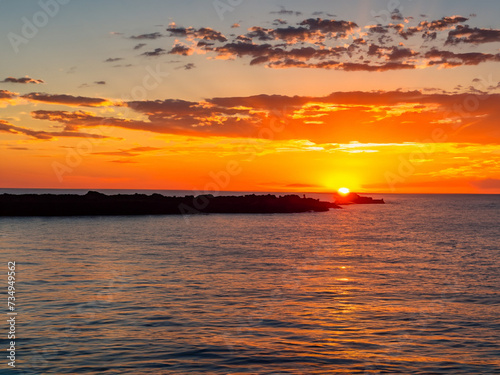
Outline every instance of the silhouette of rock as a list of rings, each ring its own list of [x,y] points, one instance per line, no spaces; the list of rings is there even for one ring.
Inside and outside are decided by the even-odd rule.
[[[339,205],[358,204],[385,204],[384,200],[382,199],[376,199],[369,197],[364,197],[352,192],[351,192],[346,195],[342,195],[337,193],[334,194],[335,198],[335,204]]]
[[[331,208],[340,208],[337,204],[310,198],[302,198],[297,195],[288,195],[277,197],[271,194],[265,195],[223,196],[215,197],[211,194],[196,196],[174,197],[164,196],[160,194],[107,195],[90,190],[87,194],[83,195],[26,194],[22,195],[0,194],[0,216],[71,216],[94,215],[150,215],[183,214],[232,213],[282,213],[317,212],[327,211]]]

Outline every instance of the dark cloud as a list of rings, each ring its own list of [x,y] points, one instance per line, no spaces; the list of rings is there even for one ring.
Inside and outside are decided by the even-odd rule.
[[[404,18],[400,12],[399,9],[394,9],[391,13],[391,19],[396,21],[400,21],[404,20]]]
[[[428,61],[428,66],[437,65],[443,65],[449,67],[465,65],[477,65],[481,63],[488,62],[500,62],[500,54],[495,55],[491,54],[477,52],[461,53],[455,53],[450,51],[446,51],[440,50],[434,48],[426,53],[425,57],[432,60]]]
[[[449,29],[450,27],[459,23],[463,23],[469,19],[467,18],[455,15],[457,16],[445,17],[444,17],[439,20],[431,21],[432,22],[424,21],[420,22],[419,26],[428,29],[432,31]]]
[[[282,6],[279,7],[282,8],[278,11],[271,11],[270,14],[274,14],[289,15],[294,15],[298,16],[302,15],[302,12],[298,11],[286,10],[286,8]]]
[[[3,100],[8,100],[16,98],[20,94],[6,90],[0,90],[0,101]]]
[[[461,24],[469,19],[456,15],[430,21],[412,22],[412,17],[406,18],[397,9],[392,12],[390,21],[405,21],[398,23],[392,23],[367,26],[363,30],[353,21],[317,18],[309,18],[284,27],[285,21],[278,19],[273,20],[273,27],[251,26],[245,35],[231,35],[229,40],[219,32],[210,28],[179,27],[173,24],[167,29],[171,36],[186,39],[185,43],[177,42],[168,53],[186,56],[196,54],[214,55],[218,58],[229,60],[248,59],[248,65],[263,65],[270,68],[303,68],[340,69],[348,71],[382,71],[406,69],[413,69],[417,66],[422,67],[438,66],[449,68],[497,60],[496,54],[459,51],[439,59],[430,52],[435,49],[439,51],[447,39],[447,44],[468,43],[484,43],[498,39],[500,30],[472,29]],[[419,44],[418,51],[405,46],[409,39],[409,45]],[[278,14],[294,14],[282,7]],[[325,12],[315,12],[316,16]],[[418,37],[421,40],[410,40]]]
[[[142,56],[153,57],[160,56],[166,53],[166,50],[165,50],[161,48],[157,48],[152,51],[148,51],[141,54]]]
[[[105,85],[106,83],[106,81],[95,81],[94,83],[98,85]]]
[[[408,48],[404,47],[395,46],[391,47],[383,47],[375,44],[371,44],[368,49],[367,55],[372,56],[376,56],[379,58],[383,58],[386,60],[393,61],[402,60],[414,57],[419,55],[418,53]]]
[[[65,125],[64,130],[68,132],[75,132],[84,127],[113,126],[127,129],[146,130],[149,124],[148,122],[136,121],[125,119],[112,118],[97,116],[91,113],[82,111],[71,112],[67,111],[58,111],[39,110],[31,112],[31,116],[35,119],[57,122]]]
[[[35,79],[25,76],[27,77],[16,78],[12,77],[8,77],[1,81],[3,83],[10,83],[29,84],[41,84],[45,83],[43,80],[39,79]]]
[[[380,25],[377,25],[369,26],[367,29],[369,33],[376,33],[381,34],[390,32],[389,31],[389,27],[387,26],[383,26],[379,24]]]
[[[144,43],[140,43],[134,46],[134,50],[136,50],[140,49],[148,44]]]
[[[154,32],[154,33],[143,34],[135,36],[131,36],[130,39],[141,40],[152,40],[157,39],[163,37],[163,35],[162,34],[158,32]]]
[[[319,31],[323,33],[328,33],[345,35],[347,32],[351,31],[355,28],[358,27],[356,23],[348,21],[338,21],[318,18],[314,19],[310,18],[301,22],[300,25],[304,25],[308,26],[310,30]]]
[[[177,37],[186,37],[188,34],[188,32],[186,28],[182,27],[178,27],[174,24],[170,26],[166,30],[170,32],[170,36]]]
[[[241,41],[247,43],[252,43],[252,39],[249,37],[244,35],[240,35],[236,37],[237,42],[238,41]]]
[[[242,43],[229,43],[224,46],[213,49],[221,55],[233,55],[239,57],[248,56],[252,57],[250,65],[266,64],[270,68],[311,68],[336,69],[350,71],[381,71],[407,69],[415,69],[414,65],[392,62],[415,56],[418,54],[408,48],[398,47],[393,47],[389,49],[381,49],[377,46],[374,47],[382,52],[377,52],[381,58],[386,53],[386,59],[392,61],[378,64],[370,63],[358,63],[342,62],[338,60],[347,49],[344,47],[339,47],[328,49],[309,47],[305,47],[295,48],[288,50],[278,47],[274,47],[269,44],[258,44]],[[314,59],[321,60],[316,62],[307,62]],[[337,60],[331,60],[331,58],[337,58]],[[376,52],[371,51],[372,54]]]
[[[186,56],[192,54],[192,49],[189,47],[182,45],[176,45],[167,53],[172,54],[174,54]]]
[[[448,37],[445,44],[450,45],[455,45],[460,43],[479,44],[485,43],[500,42],[500,30],[496,29],[491,29],[471,28],[468,26],[459,25],[456,29],[449,32]]]
[[[0,132],[4,132],[14,134],[19,134],[29,136],[41,140],[48,140],[52,139],[56,137],[67,137],[90,138],[98,138],[96,139],[109,138],[105,136],[86,133],[69,131],[53,132],[49,132],[37,130],[33,130],[28,128],[15,126],[8,122],[4,120],[0,120]]]
[[[208,27],[204,27],[199,29],[196,29],[192,27],[186,28],[182,27],[178,27],[174,25],[172,25],[166,30],[170,32],[170,36],[179,37],[186,37],[190,36],[196,39],[201,39],[211,41],[227,42],[227,38],[220,32]]]
[[[273,29],[264,28],[259,26],[255,26],[250,28],[250,32],[246,34],[247,37],[251,39],[257,39],[261,41],[267,41],[274,40],[274,36],[270,35],[273,30]]]
[[[106,99],[85,97],[60,94],[34,93],[28,93],[30,94],[23,95],[22,98],[27,99],[31,101],[65,105],[72,106],[99,107],[106,106],[112,104]]]
[[[402,60],[414,57],[418,55],[418,53],[408,48],[402,47],[391,47],[390,50],[391,51],[388,55],[388,59],[391,61],[400,60]]]
[[[287,21],[282,19],[276,19],[273,21],[273,25],[286,25],[287,23]]]
[[[226,42],[227,38],[220,32],[214,30],[210,28],[201,28],[196,31],[195,31],[193,35],[197,38],[200,38],[206,40],[212,40],[222,42]]]
[[[104,61],[105,62],[115,62],[123,60],[123,58],[109,58]]]

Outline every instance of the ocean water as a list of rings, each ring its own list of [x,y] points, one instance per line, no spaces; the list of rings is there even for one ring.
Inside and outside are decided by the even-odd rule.
[[[417,374],[500,374],[500,195],[384,195],[387,205],[359,205],[322,213],[242,215],[108,217],[0,218],[0,257],[5,280],[0,299],[7,300],[7,261],[16,261],[17,324],[16,329],[16,371],[20,374],[351,374],[394,373]],[[6,373],[6,357],[0,362],[0,373]],[[5,321],[1,343],[7,349]]]

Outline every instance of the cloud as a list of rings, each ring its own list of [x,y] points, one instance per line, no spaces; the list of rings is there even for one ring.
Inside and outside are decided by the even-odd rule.
[[[375,44],[371,44],[368,49],[368,56],[376,56],[385,60],[394,61],[401,60],[405,60],[419,55],[419,53],[414,51],[409,48],[397,46],[387,47],[383,47]]]
[[[294,183],[291,183],[293,184],[288,184],[284,187],[299,188],[320,188],[325,186],[314,184]]]
[[[400,9],[394,9],[391,13],[391,19],[395,21],[400,21],[404,20],[404,18],[399,10]]]
[[[472,184],[480,189],[489,190],[491,190],[500,189],[500,179],[483,179],[485,180],[473,181]]]
[[[180,67],[179,67],[175,69],[179,69],[190,70],[196,68],[195,64],[193,63],[190,63],[186,64]]]
[[[130,39],[141,40],[152,40],[157,39],[163,37],[163,35],[162,34],[158,32],[154,32],[154,33],[143,34],[135,36],[130,36]]]
[[[449,32],[448,37],[445,44],[450,45],[456,45],[460,43],[477,44],[489,43],[496,42],[500,42],[500,30],[496,29],[491,29],[471,28],[467,25],[459,25],[456,29]]]
[[[301,22],[300,25],[304,25],[308,26],[310,30],[319,31],[325,34],[329,33],[334,34],[338,36],[344,36],[358,26],[356,23],[348,21],[338,21],[318,18],[314,19],[310,18]]]
[[[275,19],[272,24],[275,25],[286,25],[288,22],[286,20],[280,19]]]
[[[20,94],[6,90],[0,90],[0,101],[5,100],[13,99],[17,97]]]
[[[231,34],[229,39],[220,32],[208,27],[197,29],[190,27],[186,28],[171,24],[168,30],[171,36],[178,38],[168,53],[183,56],[196,54],[205,55],[207,59],[214,58],[233,61],[243,59],[252,66],[263,66],[276,69],[291,68],[332,69],[351,71],[385,72],[391,70],[426,68],[437,66],[443,68],[452,68],[467,65],[475,65],[486,62],[497,61],[498,51],[448,51],[450,54],[439,60],[435,51],[442,51],[445,45],[455,45],[459,43],[479,44],[500,39],[500,30],[472,29],[461,24],[469,19],[459,15],[447,16],[437,20],[414,21],[412,17],[405,19],[398,9],[391,12],[391,20],[399,23],[368,25],[362,28],[353,21],[317,18],[309,18],[289,25],[281,19],[274,20],[273,27],[251,26],[246,34],[236,35]],[[295,13],[283,8],[276,13],[289,15]],[[419,47],[410,48],[407,44]]]
[[[115,62],[123,60],[123,58],[109,58],[104,61],[105,62]]]
[[[463,23],[469,19],[461,16],[456,15],[449,17],[444,17],[439,20],[429,22],[425,21],[420,22],[419,26],[426,29],[433,31],[440,30],[445,30],[459,23]],[[457,26],[460,27],[462,26]]]
[[[383,72],[391,70],[412,69],[436,66],[451,68],[464,65],[474,65],[489,61],[497,61],[494,54],[470,52],[453,52],[439,60],[435,51],[439,50],[435,44],[421,45],[420,50],[414,50],[405,46],[401,40],[407,40],[419,36],[429,42],[442,43],[443,39],[439,34],[455,27],[464,28],[460,23],[465,22],[468,18],[456,15],[432,21],[423,21],[413,26],[407,26],[410,20],[403,17],[396,9],[392,14],[392,20],[404,20],[404,23],[381,25],[370,25],[365,27],[366,32],[362,32],[358,25],[351,21],[316,18],[309,18],[288,26],[271,28],[259,26],[251,26],[246,34],[233,36],[232,40],[228,40],[219,32],[210,28],[199,29],[179,27],[173,24],[167,29],[171,36],[186,39],[187,44],[176,43],[168,53],[184,56],[195,54],[203,54],[210,58],[209,54],[215,54],[218,59],[232,60],[248,58],[250,65],[263,65],[269,68],[280,69],[288,68],[333,69],[351,71]],[[283,8],[279,13],[291,14]]]
[[[95,81],[94,83],[97,85],[105,85],[106,83],[106,81]]]
[[[117,103],[114,103],[106,99],[98,98],[94,98],[61,94],[34,93],[30,93],[20,97],[28,100],[36,102],[42,102],[54,104],[58,104],[72,106],[99,107],[104,107],[118,105]],[[98,81],[103,83],[98,84],[105,84],[105,81]]]
[[[156,48],[155,50],[142,53],[141,55],[144,56],[150,57],[154,57],[162,55],[166,53],[166,50],[165,50],[161,48]]]
[[[136,161],[128,160],[119,159],[117,160],[113,160],[109,162],[118,163],[128,164],[133,163],[137,163]]]
[[[3,83],[10,83],[29,84],[41,84],[45,83],[43,80],[39,79],[34,79],[27,76],[26,77],[16,78],[12,77],[8,77],[1,81]]]
[[[33,119],[46,120],[60,123],[65,125],[64,131],[74,132],[84,127],[90,127],[109,126],[120,127],[125,129],[148,130],[149,123],[141,121],[136,121],[132,120],[97,116],[92,113],[83,111],[70,112],[68,111],[58,111],[39,110],[30,112]],[[154,127],[149,131],[155,131]]]
[[[49,132],[37,130],[33,130],[28,128],[15,126],[8,122],[0,119],[0,132],[4,132],[13,134],[17,134],[29,136],[41,140],[49,140],[58,137],[67,137],[90,138],[98,138],[96,139],[110,138],[102,135],[92,134],[80,132],[67,131],[55,132]]]
[[[284,6],[280,6],[281,9],[278,11],[271,11],[270,14],[290,15],[294,15],[298,16],[302,15],[302,12],[298,11],[287,10]]]
[[[185,28],[183,27],[178,27],[173,23],[166,30],[170,32],[170,36],[181,37],[187,37],[193,39],[200,39],[208,41],[213,41],[226,42],[227,38],[220,32],[213,29],[209,27],[203,27],[199,29],[196,29],[192,27]]]
[[[140,43],[134,46],[134,50],[136,50],[140,49],[148,44],[144,43]]]
[[[181,55],[185,56],[189,55],[193,53],[193,50],[187,46],[179,45],[180,44],[176,45],[167,53],[172,54]]]
[[[495,55],[491,54],[477,52],[461,53],[456,53],[449,51],[445,51],[433,49],[428,52],[425,55],[426,58],[431,59],[426,63],[430,66],[435,65],[442,65],[446,67],[451,67],[465,65],[477,65],[481,63],[488,62],[500,62],[500,53]]]
[[[96,155],[103,155],[107,156],[110,155],[114,156],[133,157],[140,155],[142,154],[140,153],[150,152],[159,150],[163,150],[161,148],[149,147],[136,147],[132,148],[123,150],[106,152],[96,152],[91,154]]]
[[[275,68],[289,68],[293,67],[298,68],[333,69],[348,71],[357,71],[380,72],[394,70],[410,70],[416,68],[414,65],[402,63],[391,62],[379,65],[373,65],[365,63],[340,63],[336,61],[325,61],[318,63],[305,63],[301,61],[290,59],[284,60],[286,61],[273,62],[269,64],[270,67]]]
[[[109,126],[157,133],[196,136],[217,136],[247,138],[259,138],[258,134],[264,129],[268,132],[271,124],[284,123],[283,129],[273,134],[275,139],[306,139],[316,143],[347,143],[354,140],[361,142],[411,142],[417,139],[429,139],[438,127],[446,134],[446,141],[486,143],[500,143],[500,132],[496,122],[500,115],[500,109],[497,104],[500,99],[500,94],[474,94],[480,104],[477,109],[463,113],[456,113],[456,107],[468,100],[470,93],[456,94],[425,94],[419,91],[378,91],[374,92],[337,92],[321,97],[274,95],[259,95],[244,97],[211,98],[199,102],[176,99],[145,101],[134,101],[123,104],[146,119],[140,120],[98,116],[90,112],[78,111],[74,112],[40,110],[32,112],[32,118],[57,122],[64,125],[64,130],[70,132],[79,131],[88,127]],[[355,65],[343,69],[359,69]]]
[[[13,92],[6,90],[0,90],[0,107],[1,107],[9,105],[14,105],[19,95],[18,93]]]

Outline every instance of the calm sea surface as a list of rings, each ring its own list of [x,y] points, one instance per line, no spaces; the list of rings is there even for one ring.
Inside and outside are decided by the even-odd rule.
[[[16,261],[17,324],[16,328],[17,374],[327,374],[331,373],[500,374],[500,195],[384,195],[387,205],[352,206],[324,213],[190,216],[188,221],[180,216],[36,218],[0,218],[0,257],[4,278],[1,294],[4,316],[0,373],[7,372],[6,274],[8,261]]]

